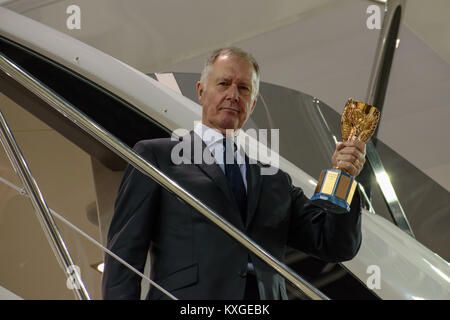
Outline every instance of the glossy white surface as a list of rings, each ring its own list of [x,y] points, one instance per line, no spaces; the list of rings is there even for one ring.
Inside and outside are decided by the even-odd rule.
[[[374,214],[364,213],[362,217],[362,225],[363,241],[360,250],[355,258],[342,264],[350,270],[365,284],[373,273],[368,271],[369,266],[378,266],[380,271],[381,288],[372,290],[383,299],[450,299],[450,265],[443,259],[382,217]]]
[[[0,287],[0,300],[23,300],[22,298],[12,292],[1,286]]]

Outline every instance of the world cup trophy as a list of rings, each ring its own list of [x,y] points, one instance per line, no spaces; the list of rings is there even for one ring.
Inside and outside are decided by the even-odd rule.
[[[311,199],[313,203],[330,211],[336,213],[346,213],[350,211],[350,205],[357,186],[356,180],[343,168],[338,167],[331,169],[323,170],[320,175],[314,194]],[[380,119],[380,111],[375,107],[362,102],[355,101],[350,98],[345,107],[341,119],[341,132],[343,141],[360,141],[367,142],[373,134]]]

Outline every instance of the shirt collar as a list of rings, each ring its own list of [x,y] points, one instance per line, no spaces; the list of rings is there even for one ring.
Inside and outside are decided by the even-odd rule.
[[[213,155],[215,155],[216,148],[220,148],[223,153],[223,146],[222,141],[224,137],[221,132],[215,129],[209,127],[201,122],[197,122],[194,127],[194,132],[201,138]],[[235,153],[236,159],[239,164],[245,163],[245,154],[239,144],[237,139],[229,138],[233,140],[237,147],[237,149]],[[215,145],[220,143],[220,146]]]

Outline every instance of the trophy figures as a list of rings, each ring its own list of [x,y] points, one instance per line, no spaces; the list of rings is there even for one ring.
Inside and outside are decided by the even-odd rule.
[[[330,211],[336,213],[346,213],[350,211],[350,205],[357,186],[357,182],[345,169],[337,167],[338,168],[323,170],[321,173],[312,199],[313,203]],[[374,133],[380,117],[380,112],[376,107],[360,102],[349,99],[344,109],[341,119],[341,132],[343,141],[360,141],[367,142]]]

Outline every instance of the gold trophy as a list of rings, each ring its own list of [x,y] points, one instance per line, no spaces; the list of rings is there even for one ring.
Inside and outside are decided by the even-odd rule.
[[[322,171],[317,184],[314,195],[311,199],[313,203],[330,211],[336,213],[346,213],[350,211],[350,205],[357,186],[357,182],[345,169],[337,167],[338,168],[324,170]],[[375,107],[362,102],[355,101],[350,98],[345,107],[341,119],[341,132],[343,141],[360,141],[367,142],[374,133],[380,117],[380,111]]]

